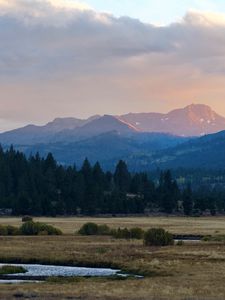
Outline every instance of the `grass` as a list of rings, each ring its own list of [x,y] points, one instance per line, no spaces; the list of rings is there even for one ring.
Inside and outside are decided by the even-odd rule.
[[[225,235],[225,217],[224,216],[220,217],[154,217],[142,217],[110,218],[92,218],[84,217],[76,218],[78,217],[64,218],[48,218],[44,217],[40,218],[34,218],[34,222],[40,222],[49,224],[54,226],[62,230],[64,234],[72,234],[80,229],[82,225],[88,222],[92,222],[96,223],[100,225],[105,224],[112,228],[125,227],[129,228],[136,227],[140,227],[146,230],[152,227],[160,227],[174,234],[190,234],[213,235],[216,233],[218,235]],[[9,225],[18,226],[22,225],[22,218],[0,218],[0,225]]]
[[[23,299],[66,299],[95,300],[99,299],[110,300],[150,300],[166,299],[170,300],[186,299],[190,300],[225,299],[225,244],[212,241],[208,242],[195,243],[185,242],[182,246],[154,247],[144,247],[142,241],[134,240],[130,241],[114,239],[106,236],[78,236],[69,234],[79,228],[84,223],[91,220],[100,224],[105,223],[112,227],[125,226],[129,228],[139,226],[146,229],[152,226],[156,227],[160,226],[175,233],[213,234],[215,230],[223,234],[225,218],[205,218],[191,219],[171,218],[121,218],[105,219],[73,218],[65,219],[61,218],[49,219],[35,219],[58,227],[68,235],[58,236],[4,236],[0,237],[0,262],[10,263],[15,262],[36,262],[40,263],[86,266],[95,266],[114,267],[138,274],[146,274],[144,279],[129,278],[125,280],[116,280],[112,278],[79,278],[63,279],[53,278],[44,283],[35,284],[5,285],[0,285],[0,299],[15,299],[17,294]],[[0,219],[2,224],[18,225],[19,219],[9,218],[11,219]],[[210,224],[206,225],[208,219]]]
[[[225,235],[216,235],[212,236],[204,236],[202,240],[204,241],[208,241],[221,242],[225,242]]]
[[[0,267],[0,275],[8,275],[13,274],[26,273],[27,271],[26,269],[20,266],[4,265],[5,266]]]

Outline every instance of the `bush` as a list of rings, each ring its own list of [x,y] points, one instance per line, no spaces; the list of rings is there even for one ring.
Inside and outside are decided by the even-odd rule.
[[[28,221],[29,222],[25,222],[20,228],[20,231],[22,235],[44,235],[42,234],[49,235],[60,235],[62,234],[61,230],[58,229],[50,225],[43,223]]]
[[[85,223],[80,229],[78,232],[80,235],[98,235],[98,225],[94,223],[88,222],[90,223]]]
[[[173,235],[163,229],[159,228],[152,228],[147,231],[144,236],[144,244],[147,246],[163,246],[172,245],[174,244]]]
[[[3,226],[5,225],[0,225],[0,236],[4,236],[11,235],[9,236],[19,235],[20,233],[20,232],[19,228],[9,225]]]
[[[114,238],[121,239],[130,239],[131,237],[131,232],[126,228],[123,229],[119,228],[116,230],[112,230],[111,233]]]
[[[8,232],[6,226],[2,225],[0,225],[0,236],[4,236],[8,235]]]
[[[130,230],[126,228],[123,229],[119,228],[117,230],[115,229],[111,230],[111,234],[114,238],[123,239],[142,239],[144,235],[144,231],[140,228],[131,228]]]
[[[33,221],[33,218],[29,216],[23,216],[22,218],[22,222],[26,222]]]
[[[43,223],[37,223],[39,222],[35,223],[37,228],[37,233],[38,235],[46,233],[45,235],[62,235],[62,233],[60,229],[56,228],[51,225],[50,225]]]
[[[36,226],[37,227],[33,221],[27,221],[29,222],[25,222],[20,228],[20,231],[22,235],[35,235],[37,234],[37,230]]]
[[[183,240],[179,240],[178,242],[177,240],[177,246],[183,246],[184,245],[184,241]]]
[[[126,228],[121,229],[121,228],[116,229],[112,229],[108,226],[104,224],[102,225],[98,225],[94,223],[85,223],[80,229],[77,234],[84,235],[108,235],[118,239],[142,239],[144,235],[144,231],[140,228],[131,228],[130,230]]]
[[[110,235],[111,233],[111,228],[110,230],[109,226],[105,225],[99,225],[98,228],[98,235]]]
[[[121,238],[128,239],[132,238],[131,237],[131,234],[129,230],[126,228],[122,229],[121,228],[120,234],[121,232]]]
[[[19,228],[9,225],[6,226],[7,231],[7,235],[12,236],[19,235],[20,233],[20,232]]]
[[[144,230],[141,229],[141,228],[135,227],[137,228],[132,228],[130,229],[130,233],[131,239],[142,239],[144,236]]]

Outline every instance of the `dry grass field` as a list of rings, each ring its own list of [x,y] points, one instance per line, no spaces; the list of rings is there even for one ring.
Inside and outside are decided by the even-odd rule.
[[[33,219],[36,221],[47,223],[57,227],[61,229],[64,234],[72,234],[80,228],[84,223],[89,222],[94,222],[100,224],[106,224],[113,228],[124,227],[130,228],[133,227],[140,227],[146,229],[153,227],[161,227],[169,231],[174,234],[199,234],[204,235],[225,234],[225,217],[202,217],[198,218],[182,217],[142,217],[110,218],[92,218],[84,217],[78,218],[74,217],[68,218],[47,218],[43,217]],[[9,225],[20,226],[22,223],[20,218],[0,218],[0,224]]]
[[[48,282],[32,284],[0,285],[0,299],[58,299],[95,300],[99,299],[110,300],[144,300],[161,299],[176,300],[180,299],[189,300],[194,299],[198,300],[225,299],[225,243],[186,243],[182,246],[156,247],[146,247],[139,241],[116,240],[109,237],[82,237],[72,234],[76,230],[84,223],[91,220],[100,224],[105,223],[113,227],[128,227],[139,226],[144,228],[155,227],[163,227],[174,233],[219,234],[225,234],[225,218],[122,218],[105,219],[75,218],[58,218],[54,219],[42,218],[41,221],[58,226],[68,235],[58,236],[48,236],[24,237],[20,236],[10,237],[0,237],[0,261],[9,262],[37,262],[57,264],[96,266],[110,266],[127,270],[131,272],[147,274],[144,279],[131,279],[121,280],[98,278]],[[20,220],[15,218],[1,218],[0,223],[5,224],[19,225]]]

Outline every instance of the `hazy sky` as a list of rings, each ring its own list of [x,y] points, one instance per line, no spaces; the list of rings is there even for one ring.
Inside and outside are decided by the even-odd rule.
[[[95,0],[80,1],[66,0],[0,0],[0,102],[1,106],[0,119],[0,131],[30,123],[42,124],[58,116],[86,117],[95,114],[120,114],[129,112],[158,111],[164,112],[193,103],[203,103],[209,105],[221,114],[225,115],[225,1],[191,0]]]
[[[210,11],[225,12],[225,0],[135,0],[88,0],[82,3],[87,3],[94,9],[104,12],[113,13],[116,17],[125,16],[129,16],[133,18],[137,18],[144,22],[159,24],[163,24],[165,25],[173,22],[177,19],[182,18],[186,13],[189,9],[195,10]]]

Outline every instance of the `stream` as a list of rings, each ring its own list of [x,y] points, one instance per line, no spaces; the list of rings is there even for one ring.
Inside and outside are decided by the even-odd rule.
[[[0,283],[18,283],[42,281],[49,277],[98,277],[121,276],[127,276],[119,272],[121,271],[119,270],[107,268],[93,268],[79,267],[57,266],[52,265],[30,264],[0,264],[0,267],[7,265],[16,266],[20,266],[26,269],[27,271],[26,273],[12,274],[8,275],[0,276]]]

